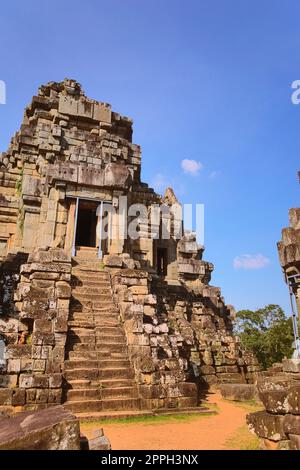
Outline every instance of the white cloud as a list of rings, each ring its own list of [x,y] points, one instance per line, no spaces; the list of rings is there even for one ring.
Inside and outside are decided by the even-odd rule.
[[[181,162],[181,166],[184,171],[184,173],[194,176],[197,176],[199,172],[203,167],[202,163],[192,159],[183,159]]]
[[[233,261],[233,265],[235,269],[244,269],[248,270],[255,269],[261,269],[267,266],[270,262],[269,258],[268,258],[261,254],[249,255],[251,254],[242,254],[244,255],[236,256]]]

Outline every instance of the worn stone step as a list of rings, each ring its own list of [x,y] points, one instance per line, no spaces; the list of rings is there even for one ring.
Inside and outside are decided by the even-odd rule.
[[[75,401],[82,400],[97,399],[97,400],[101,399],[101,390],[98,386],[94,388],[89,388],[83,389],[85,388],[77,389],[71,389],[67,390],[66,395],[67,401]]]
[[[92,386],[91,384],[91,380],[83,379],[79,380],[75,379],[76,380],[71,380],[68,382],[68,386],[73,389],[81,389],[81,388],[85,389]]]
[[[103,411],[110,410],[126,410],[130,409],[139,410],[140,408],[140,400],[137,398],[111,398],[107,399],[103,399],[102,402],[102,409]]]
[[[98,353],[106,352],[124,354],[122,355],[127,354],[127,345],[125,341],[124,342],[118,343],[113,342],[113,343],[106,342],[106,343],[95,344],[95,349],[100,352]]]
[[[95,325],[93,321],[88,321],[84,319],[78,320],[69,319],[68,322],[68,327],[71,329],[75,328],[94,329],[95,327]]]
[[[89,323],[92,323],[94,320],[94,315],[91,313],[84,313],[75,311],[71,311],[69,315],[69,321],[85,321]]]
[[[98,301],[90,300],[86,298],[84,299],[80,299],[71,297],[70,306],[72,310],[75,309],[75,310],[86,309],[91,312],[91,311],[95,312],[97,310],[102,309],[109,310],[114,308],[114,303],[110,300]]]
[[[94,343],[88,343],[72,342],[68,339],[66,347],[67,352],[69,352],[73,351],[77,353],[89,351],[95,351],[96,349],[96,344]]]
[[[121,399],[123,398],[116,398],[114,399],[96,400],[74,401],[68,401],[64,403],[64,407],[69,410],[73,412],[79,412],[107,410],[140,410],[140,403],[139,399],[129,398]]]
[[[67,340],[69,346],[72,346],[77,343],[81,343],[91,345],[95,344],[96,340],[94,334],[81,334],[79,335],[75,334],[71,334],[71,332],[69,332]]]
[[[120,378],[125,379],[130,379],[134,378],[134,374],[133,369],[127,367],[121,368],[117,367],[119,368],[106,368],[101,370],[99,376],[99,380],[108,379]]]
[[[92,324],[96,327],[120,327],[120,323],[117,317],[101,316],[95,316],[91,313],[89,314],[75,311],[70,313],[68,322],[69,326],[75,326],[70,322],[78,322],[79,327],[85,323]]]
[[[95,339],[97,343],[107,344],[108,343],[126,343],[126,338],[124,333],[113,334],[97,332],[95,335]]]
[[[91,295],[103,296],[112,295],[110,287],[102,287],[88,286],[88,287],[84,284],[81,286],[77,286],[72,289],[72,295],[76,297],[76,294],[81,295]]]
[[[135,382],[133,378],[129,379],[123,379],[118,378],[114,379],[101,379],[99,383],[102,390],[116,388],[131,387],[129,388],[134,387],[136,386]]]
[[[111,297],[110,300],[100,301],[101,300],[93,302],[93,307],[95,310],[100,309],[106,308],[108,310],[116,308],[115,304],[113,302]]]
[[[106,335],[124,335],[124,331],[120,324],[116,326],[105,326],[103,325],[95,326],[95,332],[98,336],[99,334]]]
[[[92,412],[101,411],[102,409],[102,402],[101,400],[93,399],[95,400],[73,401],[67,401],[63,404],[64,408],[65,408],[74,413],[83,412],[88,412],[88,411]]]
[[[93,351],[88,350],[84,351],[80,350],[81,351],[68,351],[68,359],[71,360],[80,360],[84,358],[85,359],[95,360],[108,359],[119,359],[119,358],[123,359],[124,357],[124,353],[122,352],[112,352],[108,350],[103,350],[99,351],[91,350]],[[125,347],[125,353],[127,352]]]
[[[87,262],[82,262],[82,261],[77,265],[72,267],[72,274],[79,272],[77,271],[84,272],[91,272],[99,274],[106,278],[106,279],[110,277],[108,272],[104,271],[103,270],[100,263],[91,261],[92,260],[87,260]]]
[[[119,398],[138,398],[138,395],[137,390],[135,386],[123,387],[112,387],[108,388],[104,387],[100,388],[101,397],[102,399]]]
[[[128,359],[121,358],[119,359],[113,359],[93,360],[89,359],[75,360],[66,360],[64,364],[66,370],[72,370],[78,368],[84,368],[88,369],[93,368],[103,369],[110,368],[126,368],[126,367],[130,368],[130,363]]]
[[[93,278],[93,276],[86,275],[82,276],[76,276],[72,275],[70,285],[74,288],[78,288],[83,287],[87,288],[90,287],[98,289],[111,289],[110,281],[102,278],[97,277]]]
[[[100,303],[105,305],[109,304],[109,306],[112,302],[112,297],[111,293],[106,293],[108,294],[102,293],[98,294],[90,293],[76,293],[72,290],[71,302],[76,301],[80,302],[81,303],[88,301],[95,303],[95,302]]]
[[[107,368],[103,369],[93,368],[76,368],[64,371],[64,376],[67,381],[74,380],[83,380],[81,379],[95,380],[119,378],[129,378],[129,379],[134,377],[133,371],[126,367],[122,368]]]
[[[86,379],[89,380],[98,380],[99,376],[99,369],[97,368],[92,368],[88,369],[84,368],[78,368],[70,370],[66,370],[63,375],[67,381],[78,380]]]

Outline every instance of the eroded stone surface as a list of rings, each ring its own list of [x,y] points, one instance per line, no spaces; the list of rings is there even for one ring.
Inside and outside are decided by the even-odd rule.
[[[61,406],[56,406],[47,409],[33,412],[20,413],[14,417],[0,419],[0,450],[80,450],[80,442],[79,421],[72,414],[68,412]]]

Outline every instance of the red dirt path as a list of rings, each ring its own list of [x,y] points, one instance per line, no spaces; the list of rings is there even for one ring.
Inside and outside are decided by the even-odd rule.
[[[237,406],[231,402],[224,401],[218,394],[212,394],[208,399],[209,402],[218,404],[219,411],[217,415],[194,418],[190,420],[181,422],[177,421],[162,423],[144,423],[110,424],[100,423],[111,443],[113,450],[212,450],[216,450],[229,449],[224,444],[235,432],[239,428],[245,425],[247,411],[241,407]],[[99,428],[99,422],[96,426],[91,423],[81,425],[81,431],[84,433],[94,428]]]

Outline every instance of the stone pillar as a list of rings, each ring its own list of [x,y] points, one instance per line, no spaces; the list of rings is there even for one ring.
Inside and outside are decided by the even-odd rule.
[[[73,243],[74,235],[75,221],[76,201],[75,199],[71,199],[70,201],[68,214],[67,221],[66,237],[65,242],[65,251],[70,255],[71,255]]]

